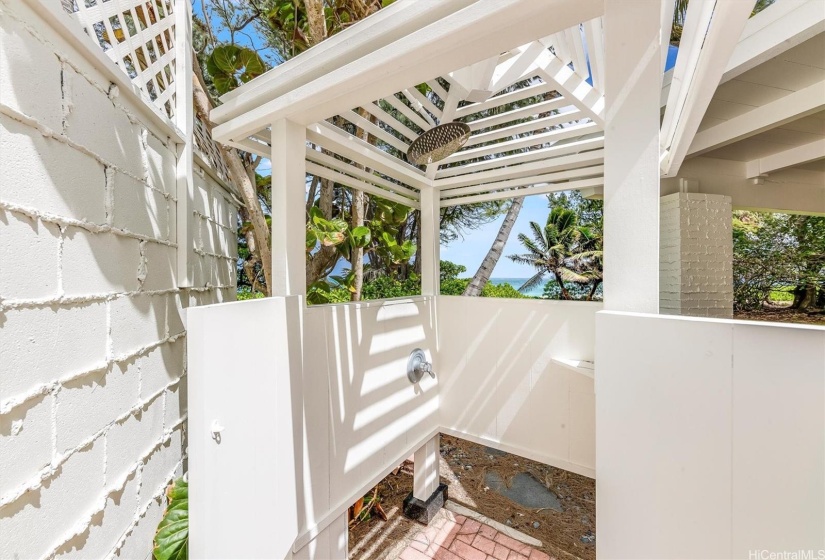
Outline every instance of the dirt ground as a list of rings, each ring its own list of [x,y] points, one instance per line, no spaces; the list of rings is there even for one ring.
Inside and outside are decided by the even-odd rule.
[[[800,312],[796,310],[781,306],[766,306],[761,309],[756,311],[746,312],[740,311],[735,313],[734,318],[744,320],[776,322],[781,322],[796,323],[818,325],[822,326],[825,325],[825,313],[812,313]]]
[[[558,560],[595,560],[595,480],[510,454],[500,454],[480,445],[449,436],[441,436],[440,480],[449,485],[449,499],[490,518],[540,540],[543,544],[542,550]],[[352,523],[350,529],[350,558],[359,560],[392,559],[399,549],[399,542],[409,538],[421,527],[402,516],[402,501],[412,490],[412,465],[406,462],[399,473],[390,475],[379,484],[380,502],[388,518],[386,522],[375,514],[365,521]],[[525,508],[484,486],[485,474],[488,470],[495,471],[507,484],[517,473],[526,472],[542,483],[558,497],[564,511],[560,512],[551,509],[537,510]]]

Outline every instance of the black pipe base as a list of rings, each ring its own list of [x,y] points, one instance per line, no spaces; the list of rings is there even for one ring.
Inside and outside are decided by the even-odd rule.
[[[433,494],[425,501],[415,498],[411,492],[403,501],[403,512],[406,517],[421,524],[428,525],[446,502],[448,498],[448,485],[441,483],[437,488]]]

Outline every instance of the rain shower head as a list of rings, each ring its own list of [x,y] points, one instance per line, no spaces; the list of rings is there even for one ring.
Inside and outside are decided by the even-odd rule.
[[[407,160],[416,165],[425,165],[442,160],[460,149],[470,137],[471,131],[467,124],[459,122],[450,122],[433,127],[421,134],[410,146],[407,152]]]

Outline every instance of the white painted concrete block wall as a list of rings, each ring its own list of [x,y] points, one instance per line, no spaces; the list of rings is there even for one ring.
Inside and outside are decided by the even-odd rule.
[[[733,310],[732,274],[732,209],[730,197],[718,195],[694,193],[676,193],[660,198],[660,313],[667,314],[730,318]]]
[[[21,2],[0,2],[0,536],[0,558],[146,558],[150,553],[152,536],[163,509],[161,495],[170,477],[181,472],[186,458],[186,394],[184,307],[233,299],[235,279],[235,205],[215,180],[201,172],[196,179],[196,233],[192,250],[198,272],[194,289],[176,288],[176,226],[176,147],[166,131],[147,124],[143,109],[110,90],[110,82]]]

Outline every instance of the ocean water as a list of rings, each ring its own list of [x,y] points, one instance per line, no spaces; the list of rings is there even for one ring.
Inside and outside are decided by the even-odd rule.
[[[509,284],[516,289],[518,289],[530,278],[491,278],[489,282],[494,285]],[[525,295],[533,297],[541,297],[543,294],[545,282],[541,282],[530,290],[523,292]]]

